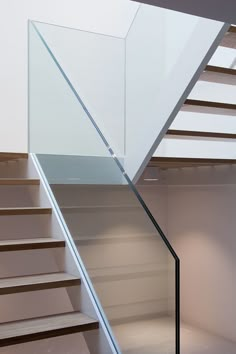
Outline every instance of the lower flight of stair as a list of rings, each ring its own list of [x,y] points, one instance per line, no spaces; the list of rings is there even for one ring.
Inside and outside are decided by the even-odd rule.
[[[0,347],[8,346],[70,334],[98,329],[100,325],[98,321],[78,311],[58,314],[19,320],[8,322],[0,323]],[[56,273],[37,274],[0,278],[0,295],[7,295],[20,293],[41,291],[49,289],[66,288],[74,286],[80,286],[81,280],[79,276],[75,276],[64,272],[54,272]],[[1,167],[0,186],[7,193],[14,193],[23,186],[40,186],[40,180],[36,178],[20,177],[22,173],[19,165],[19,174],[14,172],[12,177],[8,162],[14,161],[14,167],[17,167],[15,163],[27,162],[28,154],[8,153],[0,153],[0,163],[5,162]],[[18,238],[5,239],[4,231],[2,230],[0,242],[0,252],[14,252],[18,252],[42,249],[65,248],[66,242],[62,240],[50,237]],[[13,197],[8,204],[13,204],[12,207],[4,206],[4,202],[0,209],[0,217],[10,219],[14,224],[16,215],[18,220],[24,216],[28,216],[25,220],[26,225],[31,222],[31,215],[36,216],[46,215],[50,218],[52,211],[51,207],[33,206],[16,206]],[[3,177],[10,173],[11,177]]]

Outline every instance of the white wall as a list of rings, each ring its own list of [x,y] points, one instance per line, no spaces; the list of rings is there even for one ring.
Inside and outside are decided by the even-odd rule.
[[[212,186],[169,187],[169,211],[168,218],[169,222],[168,233],[173,245],[181,260],[181,296],[182,320],[193,325],[231,340],[236,341],[235,322],[236,314],[235,305],[236,289],[235,276],[236,264],[235,255],[236,247],[235,230],[236,226],[234,214],[236,195],[236,185],[220,185]]]
[[[1,124],[0,135],[0,151],[18,151],[23,152],[27,151],[28,147],[27,98],[27,23],[28,19],[35,20],[102,33],[123,37],[127,31],[134,15],[137,9],[138,5],[127,0],[103,0],[99,1],[91,0],[52,0],[48,1],[44,0],[24,0],[20,1],[14,0],[2,0],[0,4],[0,34],[1,54],[0,77],[0,94],[1,98],[0,113],[0,120]]]
[[[191,168],[170,170],[170,180],[173,185],[166,185],[167,191],[165,204],[160,197],[160,186],[146,186],[146,189],[139,189],[141,194],[157,221],[162,224],[162,214],[167,210],[167,236],[180,259],[181,265],[181,320],[191,325],[236,342],[236,312],[235,308],[236,286],[235,280],[236,262],[235,256],[236,248],[235,228],[236,186],[229,178],[231,176],[235,183],[235,175],[236,169],[232,166],[225,166],[214,167]],[[168,182],[168,174],[166,170],[165,175]]]

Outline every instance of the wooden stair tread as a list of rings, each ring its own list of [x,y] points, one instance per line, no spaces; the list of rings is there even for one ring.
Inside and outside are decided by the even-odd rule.
[[[52,238],[35,238],[33,239],[24,239],[4,240],[0,240],[0,252],[10,251],[25,250],[51,248],[65,247],[65,241]]]
[[[211,132],[199,131],[181,130],[174,129],[170,129],[167,131],[167,135],[179,136],[200,137],[212,138],[231,139],[236,139],[236,134],[230,133]]]
[[[28,158],[28,154],[26,153],[17,153],[5,152],[1,152],[0,155],[0,162],[3,162],[13,160],[22,159],[26,159]]]
[[[0,208],[0,214],[1,216],[14,215],[29,215],[46,214],[50,214],[52,213],[52,209],[51,208],[35,207],[13,207],[9,208]]]
[[[236,73],[236,70],[231,68],[221,67],[217,66],[207,65],[205,69],[205,71],[213,72],[216,73],[230,75],[234,75],[235,77]]]
[[[74,276],[66,273],[47,273],[49,274],[44,274],[13,277],[0,279],[0,295],[10,294],[31,291],[35,291],[49,289],[64,287],[78,285],[81,283],[80,278]]]
[[[79,312],[75,312],[69,313],[44,317],[17,321],[0,324],[0,347],[16,344],[24,343],[33,341],[43,339],[64,335],[98,329],[99,325],[98,321],[87,316]]]
[[[178,168],[189,167],[212,166],[219,165],[223,165],[236,164],[236,159],[224,159],[202,158],[196,158],[174,157],[152,157],[148,165],[150,167],[158,167],[162,169]]]
[[[231,25],[228,31],[228,32],[232,33],[236,33],[236,26],[232,25]]]
[[[214,108],[227,109],[232,110],[236,110],[236,104],[226,103],[217,102],[201,100],[190,99],[186,99],[184,105],[188,105],[204,107]]]
[[[38,185],[40,184],[40,180],[39,179],[23,178],[0,178],[0,185]]]

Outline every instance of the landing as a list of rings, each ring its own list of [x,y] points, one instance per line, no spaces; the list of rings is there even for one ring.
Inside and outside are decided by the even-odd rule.
[[[123,354],[174,354],[173,344],[174,330],[172,321],[168,318],[147,320],[123,324],[114,326],[113,330],[119,343],[123,343],[121,349]],[[214,336],[195,328],[185,324],[182,324],[181,333],[181,354],[220,354],[224,353],[231,354],[236,354],[236,343],[228,341],[220,337]]]

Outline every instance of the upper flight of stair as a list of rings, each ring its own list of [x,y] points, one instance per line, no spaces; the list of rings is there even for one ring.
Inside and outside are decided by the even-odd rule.
[[[229,164],[236,163],[236,156],[232,147],[235,142],[236,136],[236,123],[234,122],[236,114],[236,99],[235,101],[236,75],[235,50],[236,46],[236,26],[231,26],[225,35],[212,59],[203,72],[188,98],[185,102],[181,110],[168,130],[165,137],[151,160],[149,166],[156,166],[162,168],[169,168],[224,164]],[[223,66],[224,55],[226,55],[228,61],[227,66]]]
[[[70,274],[63,268],[66,241],[52,234],[52,209],[39,199],[39,191],[42,187],[39,177],[28,177],[29,164],[27,154],[0,153],[0,219],[1,223],[0,238],[1,265],[0,278],[0,305],[1,309],[0,324],[0,347],[23,343],[75,333],[83,332],[98,329],[98,321],[74,308],[67,293],[67,289],[72,287],[80,289],[81,280],[79,275]]]

